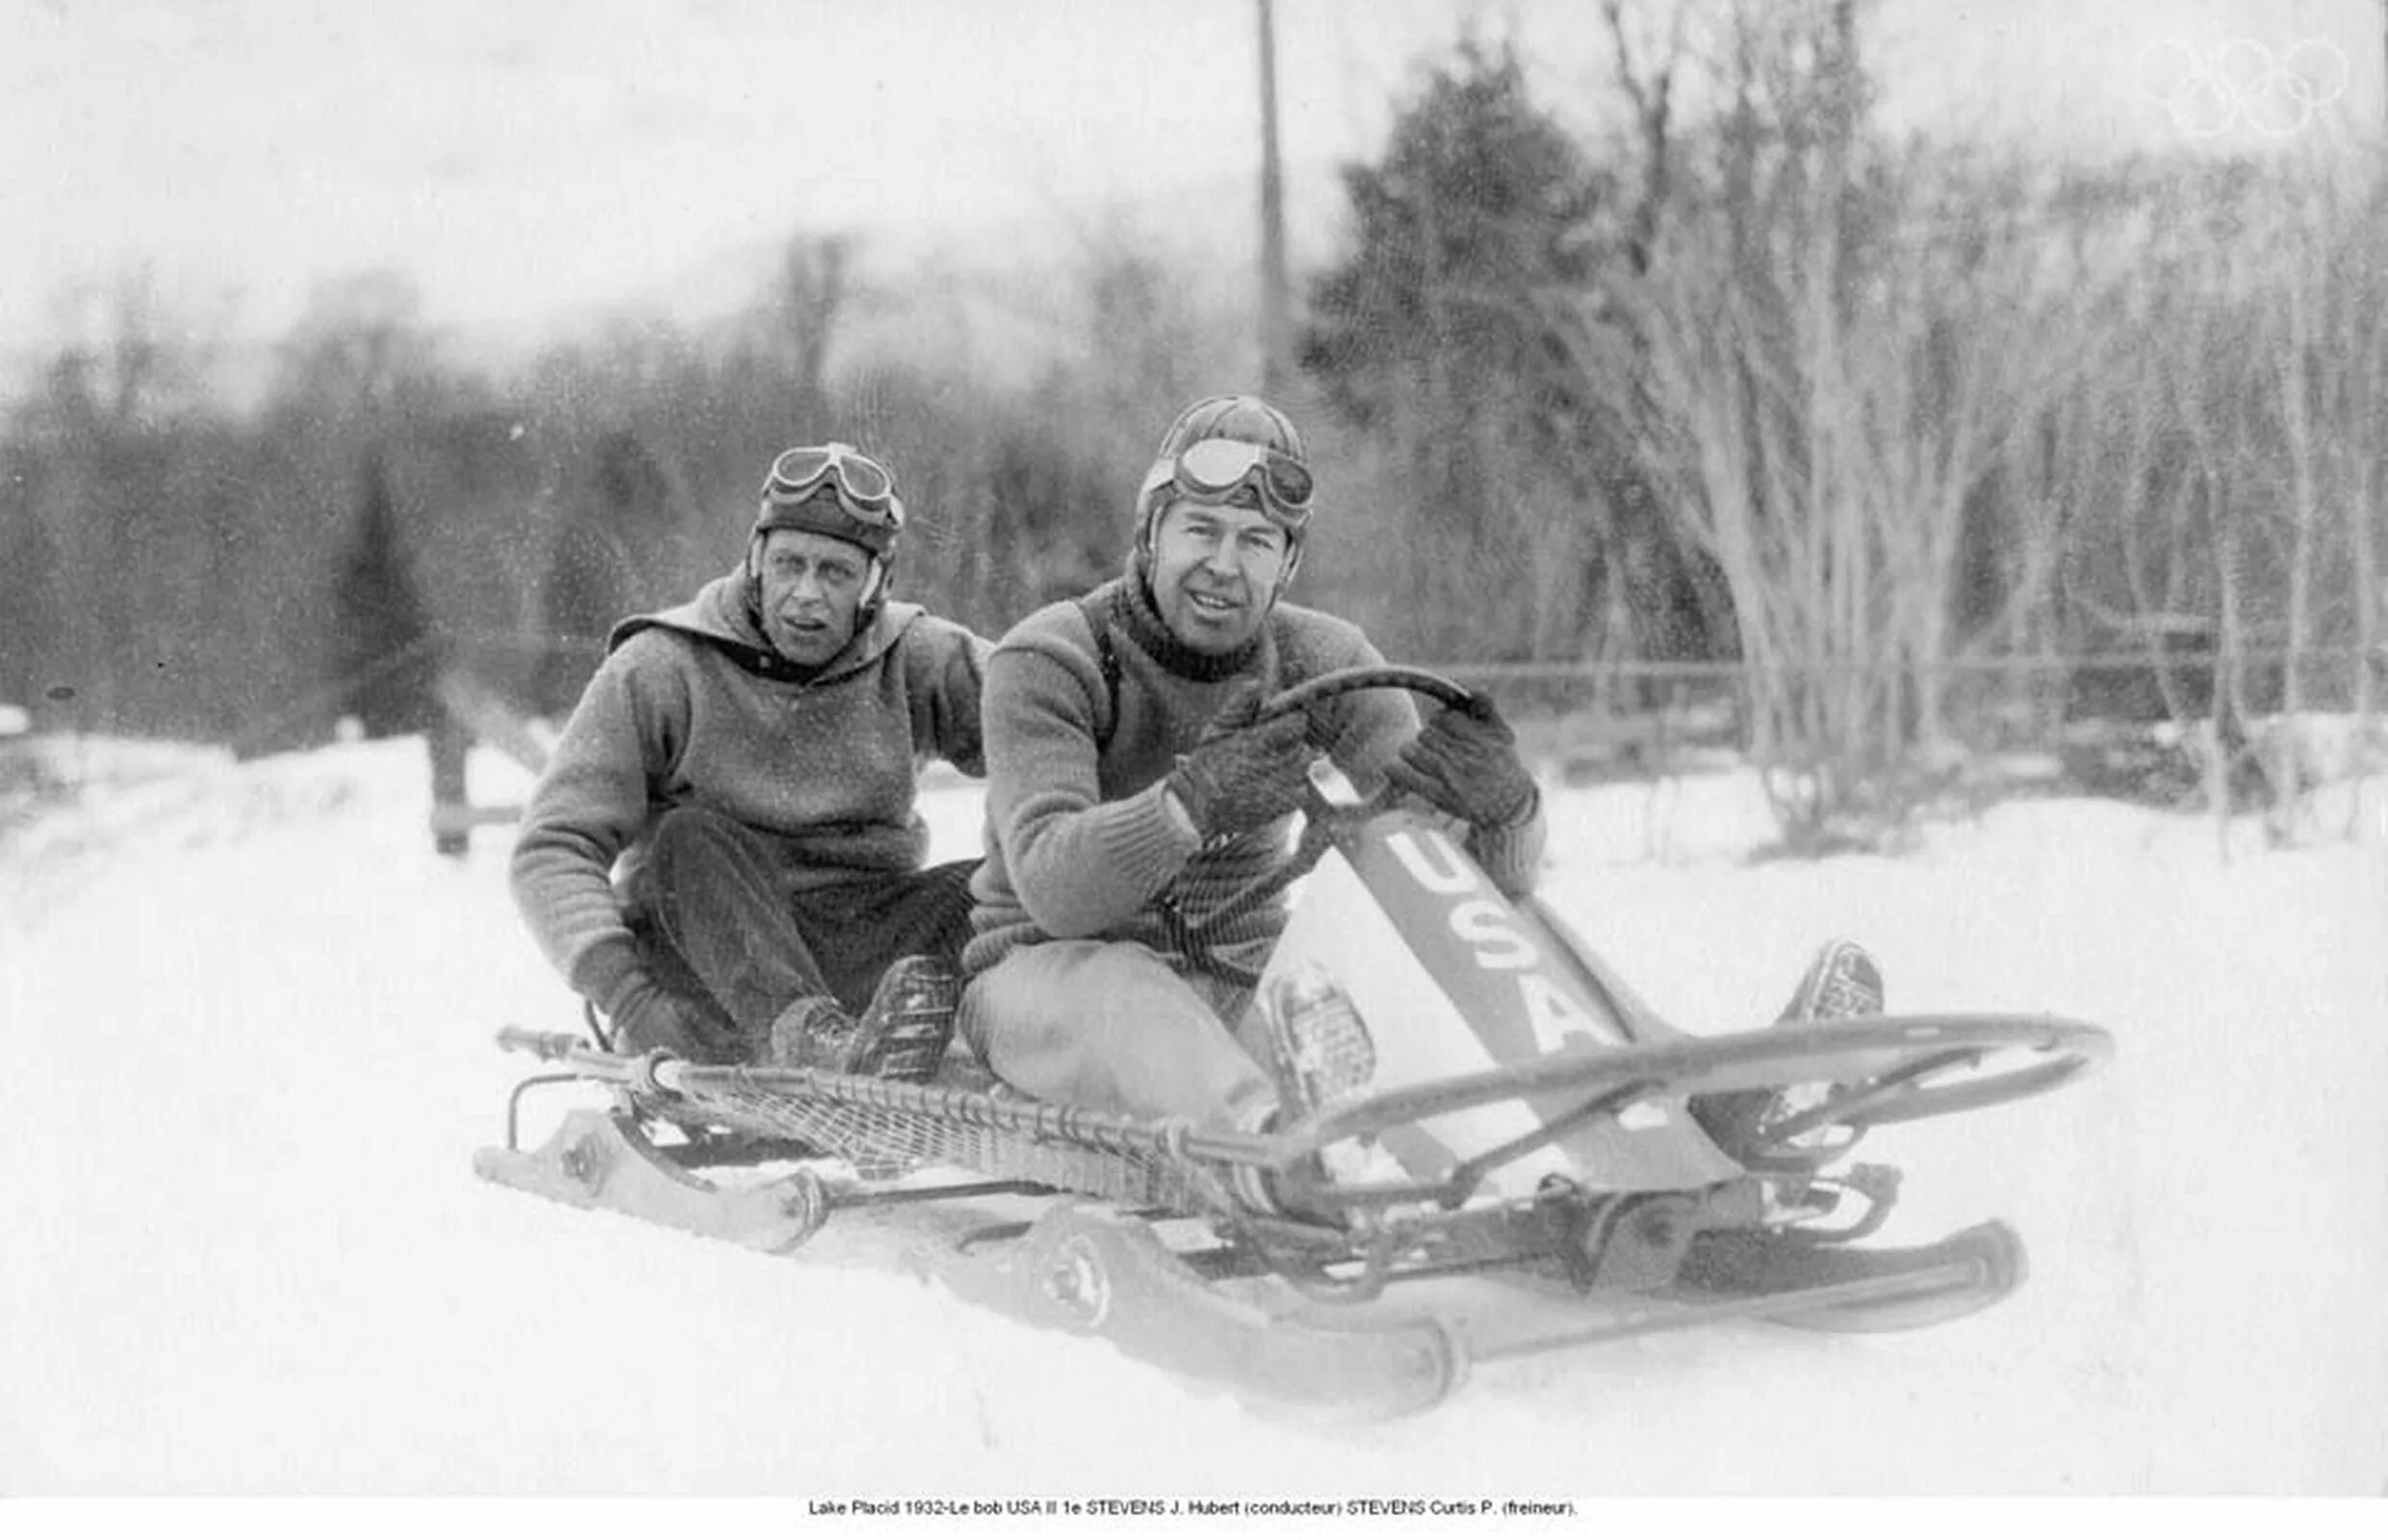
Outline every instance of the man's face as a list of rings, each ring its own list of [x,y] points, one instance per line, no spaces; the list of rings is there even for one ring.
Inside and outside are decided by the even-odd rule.
[[[810,530],[774,529],[767,532],[759,555],[761,621],[770,643],[787,660],[806,667],[822,665],[843,649],[855,634],[858,613],[872,577],[872,557],[854,544]]]
[[[1166,509],[1155,531],[1151,577],[1154,600],[1161,616],[1178,641],[1202,654],[1220,654],[1234,650],[1254,636],[1265,619],[1291,555],[1285,531],[1257,509],[1202,504],[1180,500]]]

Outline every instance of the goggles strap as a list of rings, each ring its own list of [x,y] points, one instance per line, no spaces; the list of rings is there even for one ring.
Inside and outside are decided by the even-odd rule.
[[[896,529],[902,526],[901,503],[889,499],[877,503],[859,502],[836,477],[826,477],[800,493],[773,494],[766,497],[766,506],[794,510],[822,500],[825,496],[852,520],[876,529]]]

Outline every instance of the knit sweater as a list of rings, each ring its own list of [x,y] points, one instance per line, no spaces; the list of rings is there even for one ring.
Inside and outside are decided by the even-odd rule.
[[[621,969],[628,934],[613,879],[618,857],[626,886],[643,857],[645,836],[667,810],[696,804],[778,838],[783,879],[794,892],[867,874],[917,870],[926,857],[927,832],[914,807],[918,765],[938,757],[974,775],[985,773],[979,701],[989,645],[963,628],[908,603],[890,603],[836,655],[816,670],[795,668],[770,647],[749,609],[741,573],[709,581],[690,603],[619,624],[529,801],[509,870],[516,904],[550,961],[584,993],[601,994]]]
[[[1105,584],[1088,599],[1049,604],[1021,621],[1000,641],[989,662],[984,707],[988,757],[988,849],[973,884],[973,937],[963,957],[965,973],[982,973],[1017,947],[1054,938],[1121,938],[1182,956],[1182,934],[1172,915],[1197,922],[1223,899],[1285,859],[1289,824],[1205,841],[1165,806],[1166,778],[1242,679],[1256,678],[1269,695],[1331,670],[1381,665],[1384,658],[1354,625],[1313,610],[1280,603],[1260,634],[1231,655],[1203,654],[1175,641],[1134,576]],[[1312,708],[1310,738],[1366,793],[1419,728],[1417,709],[1406,692],[1376,689],[1345,694]],[[1543,825],[1538,796],[1519,825],[1468,833],[1470,853],[1506,891],[1529,889],[1541,851]],[[1214,950],[1247,961],[1284,929],[1284,906],[1273,900],[1251,911],[1212,939]],[[1087,607],[1107,618],[1119,678],[1114,702]]]

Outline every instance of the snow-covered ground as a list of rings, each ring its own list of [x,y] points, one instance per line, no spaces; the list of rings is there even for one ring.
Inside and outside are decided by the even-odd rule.
[[[1743,865],[1766,827],[1745,781],[1555,792],[1550,898],[1658,1006],[1694,1030],[1734,1029],[1771,1014],[1815,943],[1847,933],[1874,946],[1899,1008],[2045,1010],[2105,1023],[2121,1045],[2104,1073],[2053,1096],[1868,1141],[1908,1172],[1902,1237],[2002,1215],[2022,1230],[2034,1261],[2026,1288],[1991,1312],[1922,1333],[1847,1339],[1740,1325],[1479,1368],[1458,1399],[1420,1418],[1354,1430],[1268,1422],[1088,1343],[1015,1326],[896,1274],[772,1259],[484,1186],[471,1172],[523,1065],[491,1047],[498,1025],[573,1026],[573,1003],[519,929],[502,882],[507,831],[484,830],[461,862],[432,853],[422,747],[399,741],[240,764],[196,753],[83,751],[81,799],[0,841],[0,1490],[11,1494],[277,1493],[772,1494],[840,1498],[1591,1498],[1620,1494],[2382,1494],[2388,1447],[2388,787],[2371,786],[2357,840],[2259,854],[2250,833],[2225,860],[2212,824],[2080,800],[2012,804],[1931,832],[1912,856]],[[929,799],[941,854],[971,848],[977,796],[963,786]],[[501,763],[475,763],[484,800],[520,795]],[[1653,864],[1644,818],[1662,813],[1678,860]]]

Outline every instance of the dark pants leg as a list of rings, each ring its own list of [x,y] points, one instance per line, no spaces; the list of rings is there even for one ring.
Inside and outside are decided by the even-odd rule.
[[[955,967],[969,935],[970,878],[978,862],[965,860],[909,873],[885,874],[794,893],[789,902],[797,926],[811,942],[812,955],[833,994],[851,1012],[866,1006],[886,970],[897,958],[916,954],[930,955]]]
[[[704,808],[680,808],[657,823],[633,899],[660,947],[667,947],[680,966],[662,965],[659,974],[690,976],[732,1024],[751,1057],[768,1043],[773,1020],[788,1004],[807,995],[831,994],[851,1011],[864,1006],[888,963],[907,953],[925,952],[955,960],[967,936],[969,861],[912,873],[888,874],[794,892],[771,837]]]
[[[819,967],[790,913],[767,838],[726,817],[700,808],[680,808],[665,815],[655,830],[631,897],[655,936],[728,1016],[749,1046],[766,1041],[776,1013],[795,998],[827,991]]]

